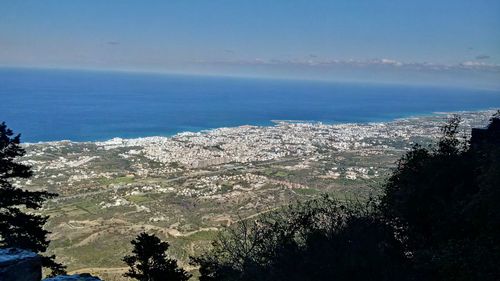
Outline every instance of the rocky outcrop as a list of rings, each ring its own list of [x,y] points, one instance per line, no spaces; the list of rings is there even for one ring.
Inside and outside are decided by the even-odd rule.
[[[0,250],[0,281],[40,281],[42,277],[42,271],[41,258],[37,254],[30,251],[12,248],[4,248]]]
[[[0,281],[40,281],[42,278],[42,261],[39,255],[30,251],[13,248],[0,248]],[[66,275],[62,275],[44,279],[43,281],[102,281],[102,280],[89,274],[83,273],[85,274]]]
[[[87,273],[83,273],[85,274],[66,275],[62,275],[50,278],[45,279],[42,281],[102,281],[102,280]]]
[[[500,116],[492,119],[490,124],[485,128],[473,128],[472,131],[470,143],[472,148],[476,150],[481,150],[490,146],[496,146],[500,144]]]

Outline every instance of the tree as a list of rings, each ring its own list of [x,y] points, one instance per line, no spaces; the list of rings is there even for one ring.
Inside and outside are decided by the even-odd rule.
[[[154,235],[150,235],[146,233],[140,233],[131,243],[133,246],[133,255],[124,256],[123,261],[130,267],[128,272],[123,275],[126,277],[134,278],[140,281],[158,281],[162,280],[169,281],[186,281],[192,276],[183,269],[178,267],[176,260],[167,258],[166,253],[170,245],[166,242],[164,242]]]
[[[473,129],[470,141],[459,135],[460,118],[454,116],[442,129],[442,136],[437,144],[428,148],[416,145],[400,159],[395,170],[386,183],[379,202],[370,202],[365,206],[358,204],[348,204],[325,197],[293,205],[262,215],[255,221],[242,220],[225,230],[214,240],[212,250],[192,259],[193,263],[200,266],[200,281],[335,280],[489,280],[500,280],[500,209],[497,204],[500,200],[500,112],[493,116],[487,129]]]
[[[443,135],[436,146],[428,148],[416,146],[400,160],[396,169],[388,181],[380,205],[380,209],[385,218],[394,228],[403,241],[405,250],[413,256],[412,263],[419,280],[500,280],[500,269],[497,264],[500,259],[500,210],[497,205],[500,200],[500,115],[494,115],[486,129],[473,129],[470,144],[458,136],[459,118],[454,118],[442,129]]]
[[[30,191],[22,189],[11,183],[15,179],[29,179],[33,174],[30,166],[18,162],[17,159],[25,154],[25,150],[20,145],[20,134],[14,136],[13,131],[6,126],[5,121],[0,124],[0,247],[13,247],[30,250],[38,253],[45,252],[49,244],[47,237],[48,231],[44,230],[43,227],[49,217],[31,213],[29,209],[35,210],[41,208],[43,203],[49,199],[58,195],[46,191]],[[55,256],[43,256],[42,260],[45,267],[51,268],[53,274],[58,274],[65,273],[64,266],[55,262]]]
[[[213,243],[212,249],[203,255],[192,258],[192,263],[200,266],[200,281],[254,281],[335,280],[405,280],[408,271],[407,260],[400,242],[394,237],[392,229],[374,212],[371,202],[366,205],[356,202],[340,202],[327,196],[321,198],[284,207],[279,210],[262,215],[255,221],[241,220],[221,233]]]

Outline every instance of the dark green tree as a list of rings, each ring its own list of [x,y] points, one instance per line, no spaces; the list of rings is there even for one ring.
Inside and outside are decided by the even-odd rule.
[[[460,118],[452,118],[448,124],[442,128],[443,136],[436,146],[428,148],[416,146],[399,161],[397,168],[387,183],[385,191],[381,199],[380,209],[385,218],[397,230],[397,234],[404,242],[405,251],[411,254],[416,280],[500,280],[500,268],[498,264],[500,257],[500,209],[497,204],[500,200],[500,115],[495,115],[486,129],[473,129],[470,142],[465,141],[459,134]]]
[[[407,258],[399,241],[395,238],[391,227],[386,224],[372,210],[371,204],[366,205],[355,202],[343,203],[326,196],[319,199],[294,204],[277,211],[262,215],[256,221],[242,220],[226,230],[214,241],[212,250],[200,256],[192,258],[192,262],[200,266],[200,281],[253,281],[338,280],[405,280],[408,271]]]
[[[28,210],[35,210],[41,208],[43,203],[48,199],[56,196],[56,194],[43,191],[30,191],[22,189],[13,184],[14,179],[29,179],[33,174],[30,166],[25,165],[16,160],[24,155],[25,151],[20,145],[20,134],[14,135],[3,121],[0,125],[0,247],[13,247],[25,249],[40,253],[45,252],[49,244],[47,237],[48,231],[44,230],[43,227],[49,217],[32,213]],[[55,256],[43,256],[43,265],[48,268],[52,269],[52,274],[58,274],[65,273],[62,265],[55,262]]]
[[[162,241],[154,235],[150,235],[146,233],[141,233],[133,240],[131,242],[133,246],[132,255],[124,256],[123,261],[130,267],[128,272],[123,275],[141,281],[186,281],[192,276],[187,272],[178,266],[176,260],[167,258],[166,253],[169,247],[168,243]]]
[[[262,215],[255,221],[242,220],[224,231],[215,240],[210,251],[192,259],[193,263],[200,266],[200,281],[305,280],[474,280],[500,280],[500,209],[498,205],[500,201],[500,111],[485,129],[473,129],[470,141],[460,134],[460,118],[454,117],[442,129],[442,137],[436,145],[427,148],[417,145],[402,157],[392,175],[388,180],[379,202],[370,203],[365,207],[359,204],[346,204],[326,197],[286,207],[281,210]]]

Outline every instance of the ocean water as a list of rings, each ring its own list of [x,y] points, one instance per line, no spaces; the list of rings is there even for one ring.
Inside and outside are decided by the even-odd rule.
[[[22,134],[22,140],[29,142],[62,140],[85,141],[106,140],[114,137],[131,138],[149,136],[166,136],[185,131],[194,131],[222,127],[245,125],[273,125],[272,120],[305,120],[331,123],[386,121],[409,116],[428,114],[439,111],[455,111],[500,108],[500,91],[405,86],[299,81],[232,78],[216,78],[212,77],[80,71],[42,70],[3,68],[0,72],[0,121],[6,121],[9,127]]]

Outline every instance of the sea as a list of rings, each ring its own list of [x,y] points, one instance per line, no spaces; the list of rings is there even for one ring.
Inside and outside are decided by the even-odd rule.
[[[124,138],[134,138],[152,136],[168,136],[187,131],[196,132],[214,128],[247,125],[272,126],[276,120],[287,120],[330,123],[356,123],[389,121],[400,118],[433,114],[437,112],[470,111],[500,108],[500,91],[457,88],[309,81],[261,79],[118,72],[34,69],[18,68],[0,68],[0,122],[4,120],[15,133],[21,133],[23,142],[39,142],[65,140],[80,141],[102,141],[117,137]]]

